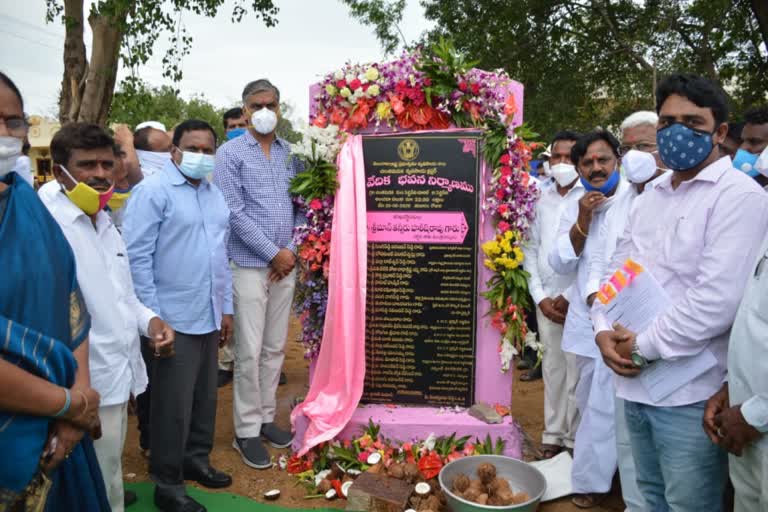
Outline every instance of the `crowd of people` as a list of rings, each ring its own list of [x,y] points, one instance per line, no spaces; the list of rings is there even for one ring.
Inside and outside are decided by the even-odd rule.
[[[0,453],[0,511],[119,511],[136,498],[124,490],[121,459],[134,396],[142,449],[155,487],[154,504],[165,512],[200,512],[206,509],[185,493],[185,479],[214,489],[230,486],[231,476],[211,466],[218,387],[233,380],[234,448],[247,466],[263,470],[273,465],[266,445],[288,447],[293,436],[273,422],[295,283],[296,252],[292,230],[304,221],[288,191],[291,179],[303,169],[285,141],[275,135],[280,112],[280,91],[266,79],[246,84],[240,106],[224,113],[225,143],[205,121],[187,119],[170,130],[154,120],[110,132],[89,123],[67,123],[52,138],[53,180],[34,191],[21,171],[27,126],[22,95],[9,77],[0,73],[0,261],[7,270],[0,286]],[[573,455],[573,502],[582,509],[600,505],[619,471],[624,501],[629,512],[725,510],[729,470],[738,512],[768,510],[768,360],[762,353],[768,339],[768,237],[768,107],[745,112],[742,125],[729,125],[728,98],[718,84],[698,76],[675,73],[658,85],[656,112],[635,112],[620,125],[620,140],[604,128],[582,134],[564,129],[552,138],[535,185],[542,189],[525,257],[538,334],[545,348],[543,360],[545,426],[540,453],[546,460],[568,449]],[[629,258],[641,264],[662,286],[671,303],[642,333],[608,322],[604,305],[595,299],[602,283]],[[654,375],[664,380],[663,393],[647,388]]]
[[[554,136],[540,174],[541,193],[525,259],[541,342],[545,347],[542,366],[545,391],[545,422],[540,458],[552,458],[565,449],[573,453],[573,503],[584,509],[601,504],[618,469],[624,501],[628,511],[711,511],[729,509],[728,472],[734,488],[736,511],[768,511],[768,449],[763,435],[768,429],[768,359],[761,356],[768,340],[768,278],[763,267],[768,256],[768,106],[746,111],[742,124],[728,125],[728,98],[719,85],[705,78],[676,73],[661,82],[656,92],[656,112],[640,111],[628,116],[620,126],[621,141],[602,128],[583,135],[564,130]],[[601,287],[629,258],[638,263],[658,281],[670,303],[644,331],[635,333],[607,319],[605,305],[595,299]]]

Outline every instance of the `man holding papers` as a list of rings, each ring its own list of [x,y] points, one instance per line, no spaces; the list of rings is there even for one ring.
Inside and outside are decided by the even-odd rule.
[[[768,226],[768,196],[746,175],[734,171],[729,158],[721,158],[718,147],[727,133],[728,100],[722,89],[710,80],[690,74],[674,74],[662,81],[656,93],[659,118],[657,141],[661,160],[673,171],[651,182],[634,202],[629,221],[608,267],[608,277],[631,257],[647,274],[641,281],[646,291],[658,286],[658,297],[648,297],[644,302],[651,311],[655,302],[662,305],[637,333],[608,322],[602,302],[597,300],[592,310],[597,342],[605,363],[617,374],[617,396],[625,400],[625,412],[637,473],[637,481],[649,510],[720,511],[726,474],[726,452],[711,443],[701,428],[705,401],[719,389],[725,376],[728,333],[747,282],[755,268],[752,264]],[[644,323],[642,318],[631,318],[635,326]],[[625,289],[632,292],[632,282]]]
[[[768,271],[768,238],[758,253],[758,259],[753,266],[754,270],[748,279],[747,287],[732,328],[728,351],[728,380],[717,394],[708,401],[704,414],[704,428],[711,441],[731,452],[729,464],[731,479],[736,490],[735,503],[737,512],[760,512],[768,510],[768,437],[764,435],[768,430],[768,359],[765,355],[768,344]]]
[[[576,272],[576,279],[564,295],[570,304],[564,328],[562,350],[575,355],[580,374],[576,390],[577,407],[581,416],[575,439],[572,484],[575,495],[572,502],[583,509],[598,505],[610,489],[617,465],[614,431],[614,393],[611,373],[603,363],[595,343],[586,298],[586,288],[591,259],[602,249],[598,242],[598,232],[607,215],[611,215],[616,200],[629,186],[620,176],[617,166],[619,141],[607,131],[594,131],[580,138],[572,148],[571,159],[579,172],[581,184],[586,191],[579,201],[570,203],[564,211],[560,221],[557,239],[548,257],[552,270],[564,276]]]

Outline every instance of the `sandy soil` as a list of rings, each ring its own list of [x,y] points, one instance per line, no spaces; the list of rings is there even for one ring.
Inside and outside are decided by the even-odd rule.
[[[283,492],[277,504],[286,507],[316,508],[327,507],[343,508],[344,502],[331,503],[324,500],[306,500],[304,488],[296,485],[295,479],[286,473],[275,469],[258,471],[245,466],[231,445],[234,433],[232,418],[232,388],[230,384],[219,391],[215,446],[211,457],[212,463],[215,467],[233,475],[234,484],[225,491],[262,501],[264,491],[277,488]],[[530,459],[532,446],[538,444],[543,427],[543,381],[528,383],[516,381],[513,391],[512,413],[522,427],[527,437],[526,458]],[[292,321],[284,369],[288,378],[288,384],[279,388],[278,397],[278,414],[277,423],[285,427],[289,426],[289,409],[291,401],[295,396],[303,396],[307,389],[307,366],[303,359],[301,345],[295,341],[298,330],[298,322]],[[124,456],[124,475],[128,481],[148,481],[147,463],[139,451],[136,418],[130,416]],[[540,512],[572,512],[580,510],[571,503],[569,497],[545,504],[540,507]],[[625,510],[619,493],[615,486],[610,498],[601,506],[591,509],[597,512],[617,512]],[[282,453],[288,453],[288,450],[270,449],[276,458]]]

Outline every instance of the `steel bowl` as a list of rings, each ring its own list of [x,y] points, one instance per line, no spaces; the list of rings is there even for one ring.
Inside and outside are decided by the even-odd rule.
[[[505,456],[491,455],[478,455],[458,459],[444,466],[439,475],[439,482],[445,494],[450,511],[461,512],[486,511],[490,510],[501,511],[512,510],[520,512],[534,512],[537,508],[546,489],[546,482],[542,472],[525,462]],[[515,492],[525,492],[532,498],[528,501],[520,504],[505,506],[494,506],[482,505],[471,502],[457,496],[451,491],[453,481],[456,476],[463,474],[472,479],[477,478],[477,467],[484,463],[493,464],[497,470],[497,477],[507,479]]]

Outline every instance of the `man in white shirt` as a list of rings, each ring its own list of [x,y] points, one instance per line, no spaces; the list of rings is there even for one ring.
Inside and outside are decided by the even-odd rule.
[[[734,167],[754,178],[763,189],[768,190],[768,105],[748,110],[744,115],[744,124],[741,134],[741,143],[733,159]]]
[[[77,275],[92,322],[90,334],[89,360],[91,383],[101,396],[99,411],[102,435],[94,444],[112,510],[122,512],[124,502],[121,460],[127,424],[127,406],[130,394],[137,395],[143,391],[147,382],[146,368],[140,354],[139,332],[155,340],[155,352],[172,347],[175,332],[152,311],[142,305],[134,293],[125,245],[106,212],[102,210],[113,190],[112,173],[116,158],[113,139],[99,126],[83,123],[72,123],[59,130],[50,143],[55,179],[42,187],[40,197],[62,229],[73,251],[77,264]]]
[[[768,436],[763,435],[768,431],[768,359],[764,356],[768,347],[768,274],[765,268],[768,257],[768,237],[759,252],[731,331],[728,350],[728,380],[722,387],[707,403],[704,414],[704,428],[710,439],[730,452],[729,461],[730,475],[736,491],[735,502],[737,512],[760,512],[768,510]]]
[[[550,167],[555,183],[542,189],[541,196],[537,203],[535,218],[530,231],[530,240],[524,249],[526,270],[530,276],[528,280],[530,294],[535,304],[539,338],[544,347],[542,367],[545,390],[544,395],[544,430],[542,435],[541,458],[548,459],[558,454],[564,448],[573,448],[577,422],[575,391],[578,375],[574,354],[564,353],[561,346],[567,306],[567,302],[562,295],[575,279],[575,273],[557,275],[548,264],[548,255],[555,243],[560,218],[567,205],[577,202],[584,192],[584,188],[579,181],[579,176],[571,161],[570,152],[580,135],[574,132],[563,131],[556,134],[551,145]]]
[[[660,83],[656,93],[659,118],[657,139],[661,160],[672,171],[652,182],[634,202],[627,226],[607,269],[616,269],[632,257],[662,285],[671,304],[641,332],[633,333],[616,324],[611,327],[598,300],[593,308],[597,344],[607,365],[619,376],[616,381],[617,395],[625,401],[625,412],[639,485],[649,510],[698,511],[721,511],[727,469],[725,451],[711,443],[701,428],[706,400],[719,389],[725,376],[729,331],[764,236],[768,228],[768,197],[754,181],[734,169],[729,158],[720,156],[718,145],[727,132],[728,100],[723,90],[711,80],[689,74],[673,74]]]
[[[594,339],[586,298],[586,290],[591,260],[603,250],[598,239],[600,228],[606,217],[613,214],[613,205],[630,185],[620,177],[618,169],[618,140],[607,131],[596,131],[583,136],[571,149],[571,159],[575,164],[586,192],[578,201],[568,205],[560,220],[557,240],[549,256],[549,262],[554,271],[564,275],[576,272],[576,279],[563,296],[570,303],[563,333],[563,350],[575,354],[580,373],[575,395],[580,418],[575,440],[572,485],[575,496],[572,502],[583,509],[598,505],[610,489],[617,465],[614,432],[614,397],[611,374],[600,359]]]
[[[621,145],[619,149],[622,156],[622,171],[631,184],[616,200],[598,233],[599,246],[602,250],[597,251],[591,261],[587,286],[585,291],[588,305],[592,304],[603,275],[608,271],[606,267],[616,247],[617,241],[624,230],[634,200],[644,189],[647,184],[665,172],[658,167],[656,152],[656,128],[659,116],[653,111],[638,111],[629,116],[621,123]],[[633,457],[624,414],[624,401],[618,398],[615,401],[615,432],[618,463],[623,497],[627,512],[644,512],[645,504],[637,485]]]

